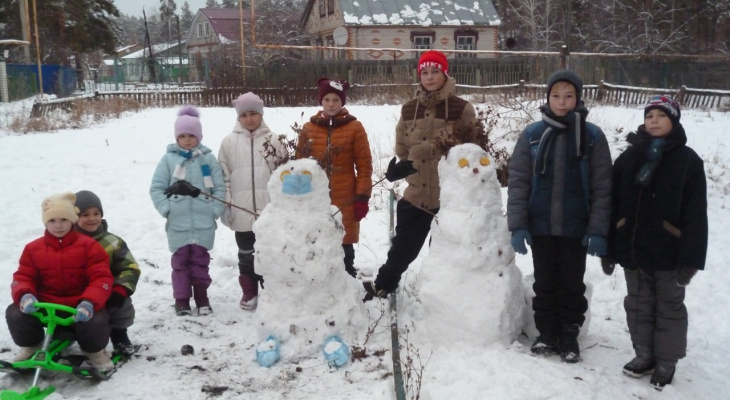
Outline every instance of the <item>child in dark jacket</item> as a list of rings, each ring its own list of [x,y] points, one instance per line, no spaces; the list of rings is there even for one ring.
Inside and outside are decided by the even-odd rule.
[[[563,70],[555,73],[549,78],[547,90],[548,103],[541,107],[542,120],[529,125],[518,139],[509,163],[508,200],[507,212],[509,229],[512,233],[512,245],[517,253],[527,254],[526,243],[532,247],[535,280],[533,306],[535,322],[539,335],[530,350],[536,354],[551,354],[559,351],[563,362],[580,362],[580,351],[577,339],[588,305],[585,295],[584,277],[587,253],[595,256],[605,254],[609,228],[610,210],[611,160],[607,140],[599,127],[586,121],[588,111],[581,100],[582,82],[573,71]]]
[[[131,296],[135,291],[140,275],[140,270],[137,263],[124,240],[108,231],[106,219],[102,219],[104,214],[101,202],[98,196],[90,191],[83,190],[76,193],[76,206],[79,218],[75,225],[77,231],[93,238],[103,247],[109,257],[111,272],[114,278],[111,294],[106,304],[111,332],[110,336],[114,350],[118,353],[129,356],[136,350],[127,335],[127,328],[134,323],[135,311],[132,301]]]
[[[113,279],[109,267],[109,258],[103,248],[94,240],[73,230],[73,224],[78,219],[74,205],[75,197],[72,191],[47,197],[42,203],[42,219],[46,227],[44,236],[27,244],[22,253],[18,269],[13,275],[11,290],[13,303],[6,308],[6,318],[12,339],[21,349],[14,361],[27,360],[39,349],[44,338],[44,327],[38,318],[29,314],[37,311],[36,302],[54,303],[76,308],[75,322],[67,328],[72,331],[79,346],[86,354],[93,367],[103,374],[114,371],[114,365],[105,349],[109,341],[108,315],[104,306],[110,295]]]
[[[608,256],[602,260],[603,271],[610,276],[617,261],[624,269],[628,292],[624,302],[629,330],[636,357],[623,367],[623,373],[637,378],[652,373],[650,383],[657,391],[672,382],[677,361],[685,356],[687,343],[688,315],[684,302],[685,288],[697,271],[704,269],[708,243],[706,181],[702,159],[686,144],[687,138],[680,121],[680,109],[676,100],[663,96],[655,96],[644,108],[644,124],[626,138],[630,145],[616,160],[613,175],[611,236]]]

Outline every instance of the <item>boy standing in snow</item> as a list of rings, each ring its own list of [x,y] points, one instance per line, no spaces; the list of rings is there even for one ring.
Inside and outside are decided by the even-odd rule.
[[[657,391],[672,382],[677,361],[686,355],[688,315],[684,302],[685,288],[697,271],[704,269],[708,240],[706,181],[702,159],[686,145],[687,137],[681,124],[679,104],[673,99],[663,96],[655,96],[644,108],[644,124],[626,138],[630,145],[616,160],[613,176],[611,233],[609,243],[609,255],[601,261],[604,272],[611,275],[617,261],[624,269],[628,293],[624,302],[628,326],[636,357],[623,367],[623,373],[636,378],[652,373],[650,383]]]
[[[337,206],[342,214],[342,221],[346,231],[343,243],[345,269],[351,276],[356,277],[356,270],[354,266],[355,252],[353,245],[359,241],[360,222],[367,214],[369,210],[368,204],[372,190],[372,158],[367,133],[360,122],[344,108],[346,101],[346,92],[350,85],[347,81],[322,78],[318,80],[318,100],[323,109],[313,116],[303,126],[298,137],[296,152],[296,159],[311,157],[315,159],[325,171],[330,182],[330,192],[331,204]]]
[[[551,354],[559,351],[562,361],[572,363],[580,361],[580,351],[577,339],[588,305],[585,296],[584,277],[587,253],[597,257],[606,253],[610,214],[611,159],[607,141],[599,127],[586,121],[588,111],[581,100],[582,81],[572,70],[560,70],[548,79],[547,92],[548,102],[541,107],[542,120],[529,125],[520,135],[509,163],[508,200],[507,212],[509,229],[512,233],[512,245],[517,253],[527,254],[526,243],[532,247],[535,280],[533,305],[535,324],[540,334],[530,349],[534,354]]]
[[[111,294],[105,305],[109,316],[109,324],[111,328],[110,337],[114,350],[118,353],[128,356],[134,352],[134,348],[127,334],[127,328],[133,324],[135,315],[135,310],[130,297],[135,291],[140,274],[139,266],[123,239],[107,231],[107,223],[103,216],[103,209],[99,197],[91,191],[83,190],[76,193],[76,200],[75,205],[78,211],[78,220],[75,225],[77,231],[93,238],[102,246],[108,255],[110,263],[110,269],[114,279]]]
[[[72,227],[78,218],[74,204],[75,196],[71,191],[47,197],[42,203],[42,219],[46,228],[44,236],[26,245],[21,256],[18,269],[13,275],[11,292],[14,303],[6,308],[6,318],[13,342],[22,347],[14,362],[28,360],[41,346],[45,334],[43,325],[37,317],[28,314],[38,311],[35,302],[54,303],[76,308],[75,322],[68,327],[75,333],[75,339],[87,356],[93,367],[103,374],[110,374],[115,368],[105,348],[109,341],[109,318],[104,306],[110,296],[113,280],[109,266],[109,258],[105,251],[94,239],[76,232]]]
[[[166,153],[159,163],[154,173],[150,189],[150,196],[158,212],[167,219],[166,230],[169,248],[173,254],[171,259],[173,295],[175,300],[175,311],[178,316],[191,315],[190,298],[194,297],[199,315],[207,315],[213,312],[206,292],[212,281],[209,274],[210,252],[213,247],[217,225],[215,220],[220,217],[223,211],[222,203],[201,192],[201,189],[217,198],[223,198],[225,194],[225,185],[220,165],[210,149],[201,144],[203,135],[198,110],[191,106],[185,106],[179,112],[173,129],[176,143],[168,145]]]
[[[438,164],[443,154],[436,142],[457,132],[468,132],[466,136],[476,135],[480,128],[473,105],[455,95],[456,80],[448,75],[448,59],[440,51],[430,50],[422,54],[417,65],[419,82],[416,97],[403,105],[396,129],[395,153],[400,161],[396,163],[394,158],[387,169],[386,178],[392,182],[406,177],[408,186],[397,204],[397,221],[386,263],[380,267],[375,282],[364,282],[365,289],[370,295],[385,297],[396,290],[402,275],[418,255],[429,233],[432,220],[440,208],[439,198],[440,192],[438,170]]]
[[[243,293],[239,306],[245,310],[255,310],[257,306],[259,282],[263,282],[262,276],[255,273],[254,266],[254,251],[255,237],[252,226],[256,218],[254,214],[259,214],[270,201],[267,186],[271,173],[276,167],[277,157],[283,157],[286,151],[263,120],[264,105],[262,100],[253,93],[249,92],[238,97],[233,103],[237,116],[237,121],[231,134],[225,137],[221,144],[218,157],[222,170],[226,189],[226,200],[250,212],[226,205],[220,222],[235,231],[235,237],[238,248],[239,283]]]

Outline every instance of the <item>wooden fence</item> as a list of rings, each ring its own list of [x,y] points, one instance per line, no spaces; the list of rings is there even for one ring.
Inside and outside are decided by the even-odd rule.
[[[136,101],[141,108],[152,107],[172,107],[190,104],[202,107],[230,107],[233,99],[246,92],[252,91],[261,97],[267,107],[305,106],[317,106],[317,87],[309,88],[264,88],[260,89],[242,88],[125,91],[113,92],[98,92],[92,95],[35,103],[32,108],[31,117],[41,117],[57,109],[69,109],[75,101],[104,101],[110,99],[126,99]],[[643,88],[624,86],[602,82],[597,85],[584,85],[582,97],[604,104],[631,105],[645,105],[651,97],[658,94],[675,97],[683,107],[730,111],[730,91],[687,88],[683,86],[679,89]],[[522,81],[516,84],[492,86],[479,86],[457,85],[457,94],[461,95],[482,96],[481,102],[488,102],[491,96],[518,97],[527,100],[537,100],[546,99],[546,84],[527,84]],[[385,84],[383,85],[357,85],[350,88],[348,95],[349,103],[372,103],[373,99],[379,99],[393,103],[399,103],[413,95],[416,85],[398,84]]]

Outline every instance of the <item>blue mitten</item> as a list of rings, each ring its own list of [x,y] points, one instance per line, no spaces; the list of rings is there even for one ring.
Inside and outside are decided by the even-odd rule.
[[[26,292],[21,298],[19,305],[21,312],[28,314],[38,311],[37,307],[34,304],[38,301],[36,297],[32,294]]]
[[[512,232],[511,243],[514,250],[518,253],[523,255],[527,254],[527,249],[525,244],[532,246],[532,239],[530,234],[527,229],[517,229]]]
[[[82,300],[76,308],[77,313],[74,317],[74,322],[86,322],[90,320],[93,316],[94,312],[94,307],[92,303],[86,300]]]
[[[606,240],[603,236],[597,235],[588,234],[583,238],[582,245],[587,248],[587,253],[593,256],[604,256],[607,252],[607,244]]]

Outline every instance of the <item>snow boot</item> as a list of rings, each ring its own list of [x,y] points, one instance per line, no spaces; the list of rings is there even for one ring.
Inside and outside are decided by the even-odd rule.
[[[113,347],[115,353],[128,357],[135,353],[136,349],[128,337],[126,328],[112,328],[110,333],[110,337]]]
[[[193,297],[196,305],[199,309],[203,307],[210,307],[210,303],[207,292],[207,285],[193,285]]]
[[[677,361],[657,360],[655,367],[650,380],[650,384],[654,389],[658,391],[662,391],[664,387],[672,382],[674,374],[676,369],[676,365]]]
[[[12,360],[13,363],[23,361],[29,360],[41,347],[41,343],[33,346],[27,347],[20,347],[20,350]]]
[[[325,340],[323,350],[324,355],[330,367],[338,368],[346,364],[350,358],[350,350],[343,342],[340,337],[335,335]]]
[[[384,290],[376,288],[374,281],[363,281],[363,286],[366,292],[367,292],[365,297],[362,302],[365,302],[371,300],[375,297],[383,298],[387,298],[389,293]]]
[[[107,376],[112,374],[115,370],[115,366],[110,357],[109,353],[104,349],[94,353],[86,353],[86,354],[91,365],[94,368],[100,373]]]
[[[563,324],[561,330],[559,344],[561,361],[568,363],[576,363],[581,361],[580,354],[580,350],[577,338],[580,331],[580,326],[576,324]]]
[[[636,357],[633,359],[623,367],[623,373],[628,376],[635,378],[640,378],[645,375],[650,374],[654,371],[656,363],[650,348],[646,346],[636,346],[635,349]]]
[[[175,302],[175,311],[177,316],[188,316],[192,315],[192,311],[190,306],[189,299],[176,299]]]
[[[348,274],[354,278],[357,278],[357,271],[354,266],[355,253],[353,244],[344,244],[342,245],[344,252],[344,261],[345,269]]]
[[[198,316],[204,316],[211,315],[213,312],[212,307],[208,305],[209,306],[204,306],[198,307],[198,308],[197,312]]]
[[[533,354],[540,355],[550,355],[558,353],[558,346],[557,339],[550,335],[540,334],[534,342],[530,349]]]
[[[245,310],[255,310],[257,306],[258,298],[258,279],[259,275],[253,274],[253,278],[251,274],[241,274],[239,277],[239,284],[242,290],[243,294],[240,303],[240,307]]]
[[[280,342],[273,335],[269,335],[264,342],[260,343],[256,350],[256,354],[257,362],[260,366],[268,368],[278,361],[280,357]]]

